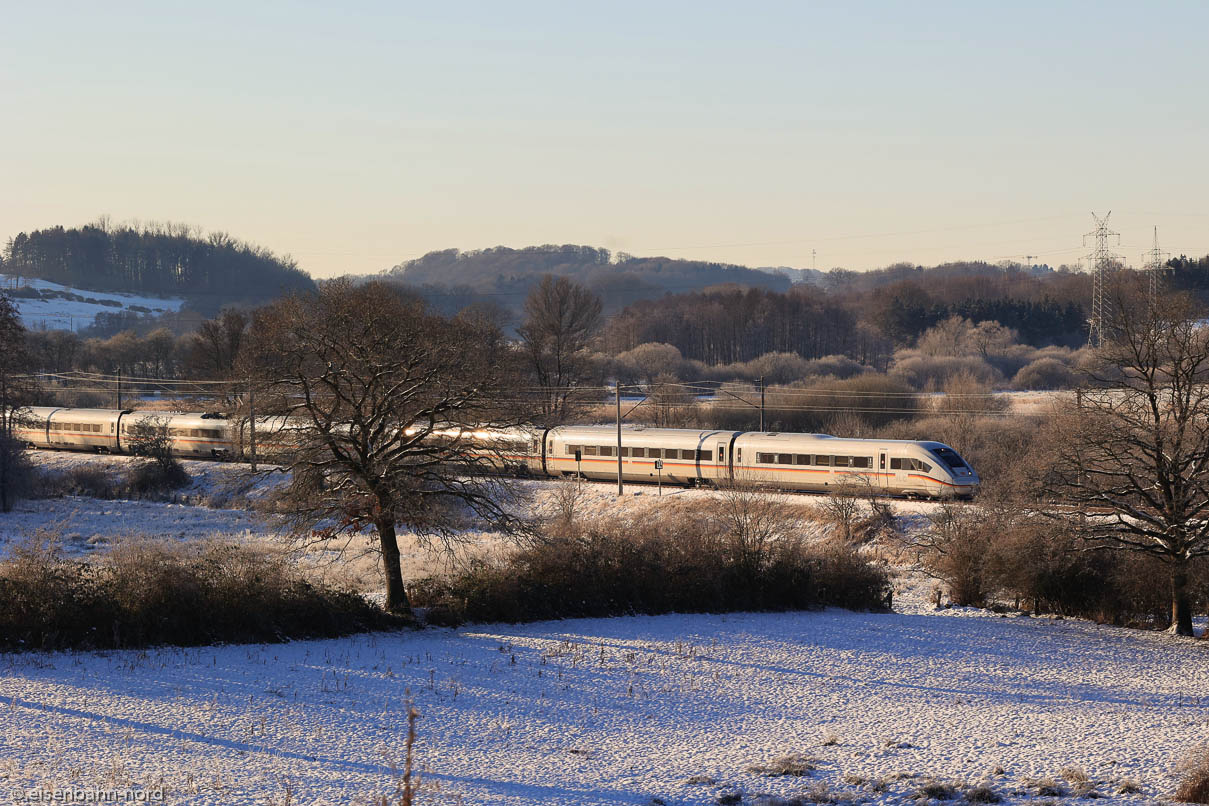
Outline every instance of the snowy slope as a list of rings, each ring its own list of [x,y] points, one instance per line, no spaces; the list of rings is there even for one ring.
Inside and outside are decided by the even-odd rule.
[[[14,790],[43,785],[166,786],[168,803],[366,803],[396,787],[409,697],[420,710],[418,754],[426,803],[539,804],[709,804],[726,790],[791,795],[821,784],[833,794],[879,803],[904,803],[927,776],[967,783],[986,781],[1010,802],[1024,800],[1032,778],[1056,777],[1064,767],[1082,768],[1115,801],[1141,803],[1170,793],[1176,761],[1205,731],[1209,713],[1209,655],[1191,641],[1069,621],[827,613],[622,618],[387,634],[285,645],[105,653],[35,654],[0,658],[0,773]],[[765,777],[746,770],[794,751],[815,758],[818,769],[811,778]],[[1116,795],[1125,778],[1142,786],[1141,796]]]
[[[0,274],[0,287],[24,294],[27,289],[37,290],[41,298],[18,295],[14,299],[26,327],[32,329],[62,329],[81,330],[91,325],[99,313],[117,313],[124,310],[139,313],[161,313],[180,310],[185,301],[180,298],[147,297],[129,294],[82,290],[38,279],[19,278],[11,275]]]

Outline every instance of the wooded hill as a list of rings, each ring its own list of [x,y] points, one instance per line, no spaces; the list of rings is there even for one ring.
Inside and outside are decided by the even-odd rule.
[[[519,311],[529,290],[546,275],[566,276],[600,295],[605,312],[617,311],[634,302],[663,296],[667,292],[691,291],[728,283],[784,292],[792,285],[789,277],[731,264],[657,257],[635,257],[621,252],[615,256],[608,249],[575,245],[547,245],[515,249],[503,246],[469,252],[453,249],[431,252],[420,258],[397,265],[385,273],[387,278],[416,289],[442,310],[456,311],[471,303],[489,301],[515,314]]]
[[[267,249],[237,240],[222,232],[206,234],[194,227],[177,224],[110,227],[106,222],[100,222],[74,228],[54,227],[16,235],[9,240],[4,249],[0,272],[41,279],[82,289],[186,297],[191,308],[210,315],[230,304],[263,302],[290,291],[315,289],[314,281],[289,258],[279,257]]]

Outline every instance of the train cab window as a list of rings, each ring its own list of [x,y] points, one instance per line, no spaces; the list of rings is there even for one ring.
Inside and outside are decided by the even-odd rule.
[[[775,455],[770,453],[761,453],[757,452],[756,462],[759,464],[771,464],[775,463]]]
[[[903,470],[903,460],[900,458],[890,458],[890,470]]]
[[[641,447],[635,447],[631,449],[632,457],[637,458],[644,458],[646,455],[646,449]]]
[[[930,473],[932,470],[932,466],[922,461],[917,464],[919,464],[919,469],[926,473]]]
[[[611,457],[615,455],[615,448],[612,446],[601,446],[599,449],[599,456]]]
[[[598,448],[595,446],[584,446],[582,450],[584,456],[596,456],[598,453]]]
[[[777,454],[777,463],[787,465],[793,464],[793,455],[789,454]]]

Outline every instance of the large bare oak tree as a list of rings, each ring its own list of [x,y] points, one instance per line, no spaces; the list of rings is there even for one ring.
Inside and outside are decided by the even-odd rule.
[[[1087,371],[1088,383],[1066,413],[1049,484],[1060,499],[1071,505],[1084,524],[1084,534],[1097,545],[1146,553],[1162,559],[1170,568],[1172,627],[1178,634],[1193,635],[1188,587],[1190,562],[1209,553],[1209,333],[1192,301],[1178,296],[1151,302],[1130,278],[1120,277],[1111,295],[1111,325],[1106,331],[1107,339]]]
[[[293,479],[283,499],[298,531],[324,541],[370,528],[375,532],[384,568],[387,610],[405,614],[411,609],[403,580],[397,530],[400,524],[423,536],[451,535],[450,518],[467,512],[507,526],[499,479],[486,473],[493,460],[469,434],[473,427],[505,423],[498,401],[509,377],[507,346],[495,329],[480,318],[446,319],[427,310],[422,302],[380,282],[359,286],[337,281],[325,284],[316,294],[294,294],[257,311],[245,343],[245,372],[257,381],[259,411],[288,415],[286,433],[272,436],[293,445],[286,458]]]

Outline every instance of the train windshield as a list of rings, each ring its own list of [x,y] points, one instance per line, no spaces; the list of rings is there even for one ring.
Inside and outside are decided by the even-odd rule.
[[[947,447],[936,447],[928,450],[933,455],[945,466],[953,473],[959,475],[967,475],[972,473],[971,469],[968,465],[960,456],[957,452]]]

